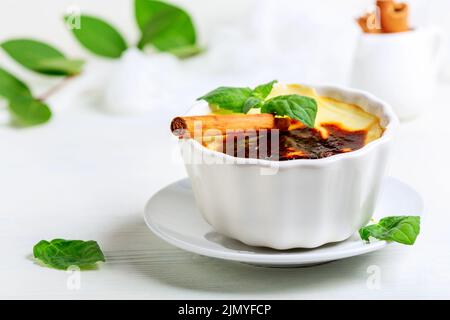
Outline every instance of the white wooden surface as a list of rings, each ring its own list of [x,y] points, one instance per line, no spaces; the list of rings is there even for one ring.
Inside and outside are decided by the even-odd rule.
[[[50,101],[55,107],[55,118],[48,124],[37,128],[18,129],[2,124],[0,130],[0,298],[56,298],[60,299],[149,298],[155,299],[170,298],[188,299],[207,298],[272,298],[276,299],[349,298],[450,298],[450,237],[449,228],[450,222],[448,197],[450,193],[449,141],[450,133],[450,106],[447,101],[450,85],[441,85],[434,101],[425,106],[427,112],[420,118],[402,125],[392,162],[390,174],[410,184],[422,193],[426,203],[426,216],[418,242],[412,247],[394,245],[378,252],[310,268],[298,269],[270,269],[222,261],[199,256],[174,248],[155,237],[146,227],[142,218],[143,208],[150,196],[162,187],[185,176],[184,168],[174,155],[176,144],[168,130],[169,113],[154,112],[144,117],[115,117],[98,111],[96,99],[79,96],[76,81]],[[97,240],[105,252],[108,261],[96,270],[82,272],[79,290],[71,290],[67,285],[70,274],[37,265],[31,258],[32,246],[41,239],[57,238]],[[369,266],[377,266],[381,276],[380,289],[374,289],[367,285]]]

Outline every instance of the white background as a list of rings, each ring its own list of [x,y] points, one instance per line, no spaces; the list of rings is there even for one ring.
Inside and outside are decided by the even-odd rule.
[[[281,48],[294,49],[298,57],[294,66],[281,68],[286,78],[301,76],[304,81],[336,82],[345,83],[351,61],[353,49],[359,30],[353,20],[375,1],[367,0],[317,0],[313,1],[271,0],[173,0],[188,10],[193,16],[199,31],[201,41],[206,47],[215,45],[219,42],[225,42],[229,46],[235,45],[242,46],[242,39],[234,37],[237,33],[250,42],[256,39],[260,48],[263,42],[269,47],[277,46]],[[121,0],[45,0],[41,1],[23,0],[2,0],[0,15],[0,40],[12,37],[35,37],[57,45],[72,56],[87,57],[86,51],[81,48],[63,26],[61,17],[72,7],[79,8],[82,13],[98,15],[113,23],[126,37],[130,44],[136,43],[138,36],[137,30],[133,17],[133,1]],[[412,26],[438,25],[448,32],[450,41],[450,21],[446,18],[450,8],[450,2],[446,0],[411,0]],[[260,51],[252,50],[251,57],[263,57],[267,47]],[[444,68],[448,69],[446,78],[450,78],[450,49]],[[242,59],[250,55],[245,46],[238,57]],[[289,50],[276,53],[287,56]],[[236,32],[223,32],[224,28],[228,31],[233,28]],[[229,59],[223,59],[222,64],[226,64]],[[327,72],[322,72],[322,68],[327,68]]]
[[[267,269],[209,259],[184,252],[164,243],[149,232],[142,219],[143,206],[152,194],[167,184],[185,176],[183,167],[177,160],[175,142],[168,131],[170,116],[184,112],[194,98],[216,83],[258,82],[274,78],[305,82],[323,82],[346,83],[358,30],[353,20],[371,1],[350,0],[282,1],[204,0],[177,1],[192,13],[198,27],[202,43],[212,52],[208,58],[200,58],[191,65],[175,65],[171,105],[154,103],[144,115],[112,115],[101,108],[105,76],[115,63],[93,58],[77,44],[62,23],[61,17],[71,5],[78,6],[83,12],[101,16],[116,25],[132,44],[138,37],[132,14],[131,1],[108,0],[62,1],[2,0],[0,7],[0,41],[13,37],[34,37],[53,43],[70,56],[87,58],[90,62],[84,75],[49,100],[54,113],[52,121],[44,126],[26,129],[11,128],[5,121],[0,126],[0,272],[0,297],[7,298],[318,298],[444,298],[450,297],[448,213],[450,209],[446,200],[449,193],[448,138],[450,134],[448,96],[449,86],[442,81],[436,96],[419,119],[402,124],[389,173],[415,187],[425,198],[427,215],[420,238],[414,247],[393,246],[379,252],[308,269]],[[67,290],[67,273],[37,266],[30,257],[33,245],[40,240],[56,238],[97,239],[109,259],[98,270],[81,273],[81,290]],[[413,1],[420,9],[412,12],[415,24],[437,24],[450,32],[445,15],[450,8],[449,0]],[[55,82],[26,72],[0,52],[0,65],[17,73],[39,93]],[[380,266],[382,279],[380,290],[371,290],[366,286],[367,268],[372,265]],[[164,64],[154,68],[164,73]],[[151,83],[162,89],[158,79]],[[290,58],[294,63],[278,63]],[[449,58],[443,69],[450,64]]]

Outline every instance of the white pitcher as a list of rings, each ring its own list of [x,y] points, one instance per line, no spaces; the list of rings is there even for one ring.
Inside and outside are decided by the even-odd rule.
[[[432,27],[428,28],[420,28],[406,32],[386,34],[361,34],[356,49],[352,70],[351,83],[353,87],[368,91],[383,99],[392,105],[399,118],[404,119],[413,118],[426,108],[430,107],[436,82],[436,76],[443,49],[444,36],[440,29]]]

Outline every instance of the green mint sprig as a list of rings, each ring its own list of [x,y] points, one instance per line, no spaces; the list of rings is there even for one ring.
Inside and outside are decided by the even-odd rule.
[[[92,53],[96,55],[108,58],[119,58],[128,47],[127,43],[117,29],[107,22],[99,18],[87,15],[81,15],[78,17],[79,21],[79,26],[69,27],[75,37],[82,46]],[[66,15],[64,19],[67,25],[71,22],[72,16]]]
[[[34,257],[52,268],[64,270],[71,266],[77,266],[81,268],[88,268],[93,266],[100,261],[105,262],[105,257],[97,242],[93,241],[71,240],[55,239],[50,241],[42,240],[35,245],[33,249],[33,253]]]
[[[181,8],[163,1],[145,0],[135,0],[134,5],[135,19],[140,32],[140,38],[136,47],[142,50],[148,46],[151,46],[157,50],[163,52],[168,52],[180,58],[186,58],[197,54],[202,51],[197,44],[197,33],[191,17],[186,11]],[[79,26],[70,26],[73,16],[67,14],[64,19],[69,28],[75,37],[82,46],[92,53],[107,58],[119,58],[125,50],[129,47],[125,39],[118,30],[108,22],[100,18],[88,15],[79,15]]]
[[[135,18],[141,34],[139,42],[136,46],[140,49],[151,46],[160,51],[168,52],[180,58],[184,58],[199,54],[202,50],[197,44],[196,30],[190,15],[182,9],[166,2],[150,0],[135,0]],[[81,73],[84,64],[83,60],[67,58],[62,52],[50,45],[43,42],[31,39],[13,39],[1,43],[0,47],[14,60],[29,70],[47,76],[63,76],[65,81]],[[45,100],[60,87],[60,83],[39,97],[35,97],[28,86],[21,80],[4,69],[0,68],[0,99],[6,99],[13,124],[21,126],[29,126],[38,125],[49,121],[52,115],[51,111]],[[117,29],[107,22],[97,17],[86,15],[73,16],[68,14],[64,19],[68,27],[81,45],[94,54],[108,58],[119,58],[129,47],[125,39]],[[72,25],[73,21],[78,19],[77,24]]]
[[[275,80],[268,83],[260,85],[253,89],[246,87],[220,87],[198,98],[197,100],[204,100],[219,109],[229,110],[236,113],[246,113],[253,108],[260,108],[262,113],[269,113],[281,116],[287,116],[292,119],[300,121],[309,127],[314,127],[315,120],[317,112],[317,102],[312,98],[295,94],[278,96],[267,100],[266,99],[272,90],[273,86],[277,81]]]
[[[183,55],[191,55],[198,52],[196,30],[191,17],[186,11],[181,8],[163,1],[143,0],[135,0],[135,16],[137,24],[141,32],[141,37],[137,46],[142,49],[147,45],[153,45],[157,50],[165,52],[176,53]],[[190,48],[190,50],[184,50],[182,49]]]
[[[71,76],[79,74],[82,70],[84,62],[81,60],[68,58],[61,52],[57,49],[43,42],[31,39],[13,39],[1,43],[0,46],[10,57],[23,66],[28,69],[41,74],[52,76]]]
[[[32,39],[11,39],[0,44],[0,48],[15,61],[27,69],[42,75],[49,76],[59,76],[65,77],[62,81],[73,77],[81,73],[84,62],[82,60],[67,58],[61,51],[46,43]],[[32,126],[41,124],[50,120],[52,114],[50,108],[44,101],[48,97],[47,93],[40,97],[35,97],[29,87],[21,80],[3,68],[0,68],[0,98],[7,100],[8,111],[10,112],[13,125],[21,126]],[[52,88],[49,92],[53,92]]]
[[[420,216],[392,216],[390,217],[386,217],[380,220],[379,223],[363,227],[359,231],[360,237],[364,240],[369,241],[369,236],[377,239],[397,242],[402,244],[411,245],[415,243],[416,239],[420,232]]]

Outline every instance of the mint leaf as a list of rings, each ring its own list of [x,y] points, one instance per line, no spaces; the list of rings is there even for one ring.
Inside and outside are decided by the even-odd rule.
[[[203,52],[205,50],[195,45],[191,45],[187,46],[179,47],[166,51],[172,54],[181,59],[183,59],[191,57],[199,54]]]
[[[275,80],[266,84],[260,85],[253,90],[247,87],[220,87],[197,99],[198,100],[206,100],[210,105],[214,105],[219,108],[230,110],[239,113],[247,113],[252,108],[261,108],[264,100],[268,96],[272,90],[273,86],[277,81]]]
[[[93,266],[97,261],[105,261],[105,258],[97,242],[93,241],[71,240],[55,239],[51,241],[42,240],[33,247],[33,256],[49,266],[58,269],[62,269],[64,270],[73,265],[80,267],[80,268]]]
[[[32,96],[31,92],[27,85],[4,69],[0,68],[0,96],[6,98],[4,99],[10,100],[18,96]]]
[[[253,96],[254,96],[263,100],[269,95],[273,88],[273,85],[279,81],[276,80],[274,80],[270,82],[269,83],[260,85],[256,87],[253,91]]]
[[[293,119],[300,121],[309,127],[314,127],[314,124],[317,111],[317,104],[315,100],[311,98],[294,94],[292,95],[278,96],[271,99],[265,102],[261,110],[262,113],[270,113],[281,116],[287,116]]]
[[[383,238],[383,234],[384,234],[386,230],[384,228],[377,224],[373,224],[365,227],[360,228],[359,233],[362,240],[364,240],[369,241],[369,237],[373,237],[379,239]]]
[[[271,81],[271,82],[257,86],[252,92],[251,97],[246,100],[243,107],[243,113],[247,113],[250,109],[255,108],[261,108],[263,104],[264,99],[269,95],[272,90],[274,84],[278,82],[276,80]]]
[[[145,0],[135,0],[135,15],[137,23],[141,32],[141,38],[139,42],[138,47],[142,49],[149,43],[161,51],[169,51],[185,47],[196,45],[196,31],[191,18],[187,12],[178,7],[161,1]]]
[[[75,70],[66,68],[62,65],[61,61],[66,61],[70,64],[72,60],[66,58],[63,53],[51,46],[42,42],[30,39],[14,39],[1,43],[0,45],[11,58],[25,67],[31,70],[42,74],[60,76],[72,75],[80,72],[80,69]],[[48,67],[49,60],[50,62],[55,60],[60,61],[59,66],[55,65]]]
[[[37,100],[30,96],[17,96],[10,99],[8,107],[11,114],[13,123],[20,126],[31,126],[41,124],[47,122],[51,117],[51,112],[48,106],[41,101]]]
[[[127,48],[127,45],[122,35],[112,26],[108,23],[98,18],[92,16],[82,15],[80,17],[80,29],[72,28],[71,31],[79,42],[89,51],[100,56],[111,58],[119,58]],[[67,15],[65,19],[66,22],[71,18]]]
[[[40,71],[43,71],[49,73],[64,72],[68,75],[75,75],[81,73],[84,62],[83,60],[74,59],[58,58],[51,58],[49,59],[44,59],[38,63],[38,67]]]
[[[33,98],[32,94],[29,88],[21,81],[5,70],[0,67],[0,96],[8,100],[8,110],[10,111],[12,123],[19,126],[31,126],[41,124],[47,122],[51,117],[51,112],[48,106],[42,102]]]
[[[262,105],[262,99],[255,97],[249,97],[245,102],[243,108],[243,113],[247,113],[250,109],[255,108],[260,108]]]
[[[213,107],[217,109],[222,109],[231,110],[237,113],[246,113],[253,108],[261,108],[261,113],[269,113],[281,116],[287,116],[293,119],[300,121],[309,127],[314,127],[315,118],[317,113],[317,104],[315,100],[306,96],[292,95],[278,96],[264,102],[264,99],[272,92],[273,85],[278,81],[274,80],[266,84],[260,85],[253,90],[247,87],[243,88],[239,87],[219,87],[196,100],[205,100]]]
[[[242,113],[244,105],[247,99],[251,97],[252,91],[250,88],[230,87],[220,87],[216,89],[197,99],[198,100],[206,100],[209,104],[214,105],[220,108],[224,109],[231,110],[237,113]]]
[[[408,245],[413,245],[415,242],[417,237],[420,232],[420,216],[393,216],[381,219],[378,224],[369,225],[360,229],[359,233],[362,239],[368,241],[370,236],[378,239],[392,241]]]

